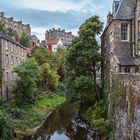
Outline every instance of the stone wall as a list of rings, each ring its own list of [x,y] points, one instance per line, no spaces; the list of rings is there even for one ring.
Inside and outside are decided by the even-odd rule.
[[[20,39],[23,33],[24,33],[28,35],[29,36],[31,36],[31,29],[30,24],[26,24],[26,25],[21,22],[23,21],[16,21],[12,18],[14,17],[7,18],[6,16],[5,18],[4,12],[0,12],[0,22],[1,20],[4,24],[6,29],[10,28],[16,31]]]
[[[109,97],[109,114],[112,120],[114,120],[114,124],[116,128],[115,135],[115,139],[118,140],[140,140],[140,75],[138,74],[111,74],[111,94]]]
[[[12,88],[15,82],[15,81],[17,78],[16,74],[14,72],[14,68],[16,67],[26,60],[27,56],[27,52],[26,48],[22,47],[21,45],[16,42],[10,40],[3,37],[0,37],[0,40],[1,44],[0,43],[1,49],[1,67],[4,71],[2,82],[2,85],[0,85],[0,93],[4,101],[7,100],[8,100],[14,96],[11,93]]]

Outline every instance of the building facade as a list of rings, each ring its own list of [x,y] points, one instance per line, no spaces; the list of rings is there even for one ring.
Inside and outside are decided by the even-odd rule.
[[[4,12],[0,12],[0,22],[1,20],[4,24],[6,29],[12,29],[17,32],[17,33],[20,39],[23,33],[24,33],[28,35],[29,36],[31,36],[31,29],[30,24],[25,25],[25,24],[22,23],[22,21],[15,21],[14,22],[13,17],[8,18],[4,16]]]
[[[101,36],[101,46],[102,52],[101,50],[103,60],[102,61],[102,79],[104,76],[106,70],[120,73],[134,73],[138,71],[140,64],[140,13],[140,0],[118,0],[113,2],[112,14],[111,12],[108,13],[107,20],[107,24]]]
[[[15,81],[17,78],[17,77],[14,72],[14,68],[16,67],[26,60],[27,56],[27,52],[26,48],[25,48],[17,42],[8,36],[6,36],[0,35],[0,66],[4,73],[3,72],[3,77],[1,82],[0,85],[0,95],[3,99],[5,101],[10,99],[14,96],[11,93],[12,87],[15,82]]]
[[[74,35],[72,35],[72,32],[65,32],[65,30],[61,30],[60,27],[58,30],[54,28],[53,29],[47,30],[45,34],[45,39],[47,43],[48,49],[51,51],[53,51],[56,47],[57,44],[60,44],[61,41],[63,45],[63,46],[67,47],[71,42],[74,37]]]
[[[40,42],[40,41],[37,37],[36,35],[31,35],[30,40],[31,45],[32,47],[37,46],[39,46]]]

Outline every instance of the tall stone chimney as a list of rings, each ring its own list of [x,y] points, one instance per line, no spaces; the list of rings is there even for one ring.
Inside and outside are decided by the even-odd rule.
[[[111,22],[113,18],[113,15],[110,11],[107,16],[107,25]]]

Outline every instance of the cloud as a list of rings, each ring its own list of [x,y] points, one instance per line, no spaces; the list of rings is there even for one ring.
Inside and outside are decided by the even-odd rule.
[[[69,31],[73,31],[76,35],[76,32],[81,24],[88,18],[95,15],[99,15],[100,16],[102,21],[106,21],[106,17],[107,13],[111,8],[112,0],[61,0],[14,0],[14,2],[9,0],[0,0],[0,9],[6,13],[4,14],[8,17],[13,16],[15,20],[21,20],[26,24],[31,24],[32,30],[32,32],[38,34],[42,39],[44,35],[45,37],[43,29],[44,30],[46,30],[50,28],[56,27],[56,28],[60,27],[61,28]],[[39,32],[40,29],[40,34]]]
[[[92,0],[81,0],[77,1],[73,0],[60,0],[62,1],[58,0],[24,0],[20,1],[22,0],[18,0],[10,1],[6,0],[7,4],[8,2],[9,4],[21,9],[23,8],[30,9],[44,10],[49,11],[55,11],[66,12],[70,10],[79,11],[81,11],[89,2],[90,4]],[[94,5],[93,2],[92,5]]]

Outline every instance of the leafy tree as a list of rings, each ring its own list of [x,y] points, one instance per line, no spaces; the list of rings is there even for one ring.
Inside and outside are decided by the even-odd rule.
[[[57,71],[53,71],[48,63],[44,63],[41,67],[42,72],[40,76],[41,78],[40,79],[42,83],[43,87],[47,87],[49,89],[54,89],[52,90],[56,89],[57,85],[58,87],[58,81],[59,77],[56,72]]]
[[[57,73],[60,77],[59,81],[60,79],[61,83],[64,79],[64,64],[66,52],[67,51],[65,47],[61,46],[57,48],[56,56],[57,60]]]
[[[69,47],[67,52],[65,64],[66,76],[66,85],[67,95],[68,99],[73,100],[85,100],[86,98],[91,99],[92,97],[96,97],[97,101],[99,99],[99,95],[97,89],[96,77],[97,65],[100,61],[101,57],[99,52],[98,54],[99,47],[97,42],[96,37],[102,31],[103,23],[100,21],[98,16],[95,16],[88,19],[80,26],[79,31],[79,36],[74,39]]]
[[[38,84],[44,88],[50,89],[53,90],[51,89],[55,90],[58,85],[59,76],[57,74],[57,61],[56,57],[53,53],[46,49],[41,47],[36,46],[33,50],[32,55],[38,63],[41,68],[41,74],[39,79]]]
[[[34,57],[36,61],[37,61],[39,65],[41,65],[47,62],[48,64],[49,62],[49,64],[52,69],[56,69],[57,65],[55,64],[57,64],[57,60],[55,55],[47,49],[42,47],[36,46],[35,46],[32,51],[32,57]]]
[[[25,103],[25,105],[31,103],[33,103],[35,101],[37,93],[37,89],[36,82],[40,72],[40,68],[34,58],[30,59],[25,62],[21,65],[15,69],[16,75],[17,73],[18,78],[13,89],[13,92],[15,96],[15,100],[17,105],[20,106],[24,105]]]
[[[0,21],[0,33],[5,33],[6,32],[5,27],[5,25],[3,21]]]
[[[29,47],[30,45],[30,38],[27,34],[23,33],[20,40],[20,44],[24,46],[25,47]]]

